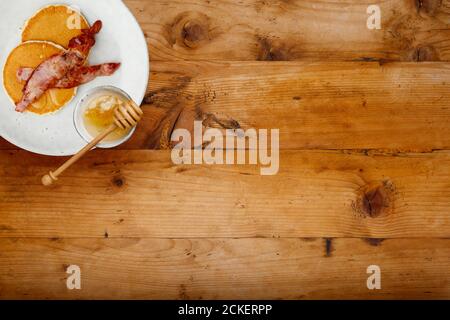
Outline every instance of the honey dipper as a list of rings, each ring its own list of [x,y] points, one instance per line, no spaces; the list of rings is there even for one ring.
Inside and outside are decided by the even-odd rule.
[[[139,106],[134,101],[130,100],[124,105],[118,107],[114,113],[114,123],[110,127],[100,134],[85,147],[60,167],[42,178],[42,184],[45,186],[50,186],[57,181],[59,176],[91,150],[116,129],[119,128],[123,130],[127,130],[133,128],[142,118],[143,112]]]

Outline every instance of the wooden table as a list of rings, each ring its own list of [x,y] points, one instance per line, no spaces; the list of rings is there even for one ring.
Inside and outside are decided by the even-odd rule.
[[[40,176],[65,160],[34,155],[0,141],[0,299],[81,299],[216,299],[419,298],[450,299],[450,0],[350,0],[346,1],[214,0],[169,1],[165,0],[126,0],[145,32],[151,56],[151,81],[143,106],[146,116],[133,139],[117,150],[95,151],[66,173],[57,185],[49,189],[40,186]],[[261,176],[256,166],[175,166],[170,159],[169,136],[175,128],[189,127],[194,119],[201,119],[213,127],[280,128],[281,166],[278,176]],[[382,8],[382,30],[369,30],[366,26],[368,5],[376,3]],[[378,265],[382,273],[382,290],[367,290],[367,266]],[[67,266],[81,266],[82,290],[66,289]]]

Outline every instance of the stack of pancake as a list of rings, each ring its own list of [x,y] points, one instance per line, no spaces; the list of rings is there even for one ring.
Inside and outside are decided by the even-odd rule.
[[[43,8],[32,17],[27,22],[22,33],[22,43],[11,52],[6,62],[3,73],[3,84],[10,98],[16,103],[21,100],[23,88],[27,82],[21,81],[17,78],[17,72],[21,67],[35,68],[46,59],[54,55],[65,51],[68,47],[69,41],[73,38],[81,34],[83,29],[90,28],[87,20],[77,11],[69,7],[62,5],[54,5]],[[45,114],[57,111],[68,103],[76,95],[76,88],[72,89],[50,89],[37,101],[26,110],[38,114]]]

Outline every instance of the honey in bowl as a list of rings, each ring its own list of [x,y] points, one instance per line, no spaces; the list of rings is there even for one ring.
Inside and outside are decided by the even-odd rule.
[[[109,128],[114,122],[114,114],[116,109],[122,106],[125,106],[127,102],[120,96],[110,92],[95,96],[87,102],[86,107],[83,113],[83,120],[85,128],[89,134],[94,138]],[[125,130],[118,128],[104,139],[105,142],[110,142],[120,140],[129,134],[130,130]]]
[[[81,138],[88,143],[100,134],[105,132],[114,122],[114,111],[121,105],[129,106],[131,98],[126,92],[119,88],[112,86],[101,86],[93,88],[86,93],[82,99],[78,102],[74,112],[74,121],[75,127]],[[118,128],[97,145],[98,148],[111,148],[116,147],[129,140],[137,128],[133,126],[131,129],[125,130]]]

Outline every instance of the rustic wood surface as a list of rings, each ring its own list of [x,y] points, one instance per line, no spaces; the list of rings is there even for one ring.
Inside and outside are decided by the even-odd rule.
[[[301,0],[292,1],[226,0],[209,1],[125,0],[146,33],[151,57],[151,80],[143,106],[146,114],[133,139],[116,150],[95,151],[67,172],[57,185],[47,189],[40,186],[40,177],[66,160],[30,154],[0,139],[0,299],[106,299],[227,299],[231,298],[310,299],[368,298],[375,299],[450,299],[450,291],[450,47],[450,0],[325,1]],[[260,176],[258,166],[175,166],[170,159],[170,133],[177,128],[190,128],[195,119],[203,120],[206,126],[225,128],[280,128],[280,174],[268,177]],[[382,30],[366,29],[366,9],[369,4],[379,4],[382,10]],[[66,267],[73,264],[82,268],[82,291],[66,289]],[[374,263],[382,269],[382,290],[368,290],[366,268]]]
[[[63,298],[67,299],[82,298],[101,299],[114,298],[143,299],[249,299],[274,299],[365,298],[372,299],[395,298],[401,299],[434,298],[448,298],[449,277],[448,258],[450,251],[447,240],[437,239],[400,239],[380,241],[356,239],[205,239],[145,239],[133,238],[111,239],[11,239],[0,239],[2,250],[0,269],[2,276],[1,296],[26,299],[38,296],[44,299]],[[80,265],[83,281],[81,291],[67,291],[65,281],[67,262]],[[370,291],[366,289],[366,268],[373,264],[381,265],[384,285],[383,291]]]
[[[168,237],[173,238],[208,237],[371,237],[384,238],[447,237],[450,233],[450,216],[447,209],[450,204],[450,153],[442,152],[424,154],[384,155],[368,155],[359,153],[306,151],[286,151],[281,153],[279,175],[262,177],[257,166],[178,166],[171,163],[169,151],[109,151],[95,152],[67,171],[51,189],[41,188],[40,173],[46,172],[61,160],[42,157],[27,157],[26,152],[0,152],[0,162],[3,178],[0,194],[3,200],[1,210],[0,237],[39,237],[44,238],[63,237],[103,237],[105,233],[110,237]],[[378,195],[372,202],[373,194]]]

